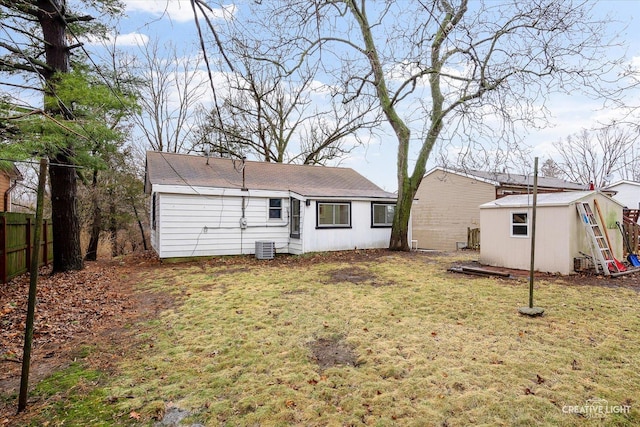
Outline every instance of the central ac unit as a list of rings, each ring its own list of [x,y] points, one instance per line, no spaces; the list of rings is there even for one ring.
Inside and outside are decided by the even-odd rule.
[[[275,241],[255,241],[255,255],[257,259],[273,259],[275,256]]]

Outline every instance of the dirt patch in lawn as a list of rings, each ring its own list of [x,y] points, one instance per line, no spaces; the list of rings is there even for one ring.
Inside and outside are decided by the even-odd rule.
[[[322,371],[335,366],[357,366],[357,356],[352,347],[347,344],[342,338],[321,338],[310,343],[309,346],[312,352],[312,358],[318,365]]]
[[[387,281],[383,281],[376,275],[367,269],[357,266],[355,267],[347,267],[329,271],[329,283],[334,283],[347,282],[359,285],[370,285],[375,287],[391,285],[394,283]]]

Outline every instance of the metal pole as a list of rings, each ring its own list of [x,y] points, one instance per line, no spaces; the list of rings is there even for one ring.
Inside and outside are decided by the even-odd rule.
[[[519,308],[519,313],[530,316],[541,316],[545,310],[539,307],[534,307],[533,302],[534,277],[535,255],[536,220],[537,208],[537,198],[538,164],[538,159],[536,156],[534,163],[534,177],[533,200],[532,207],[531,230],[531,243],[530,266],[529,289],[529,303],[528,307],[523,307]]]
[[[38,274],[40,244],[42,228],[43,206],[47,169],[48,163],[46,157],[40,160],[40,170],[37,197],[36,214],[34,236],[34,243],[32,247],[33,252],[31,257],[30,276],[30,282],[24,346],[23,353],[21,381],[18,405],[18,412],[22,412],[27,407],[28,389],[28,382],[32,344],[33,338],[34,320]]]
[[[532,213],[531,236],[530,272],[529,283],[529,308],[533,308],[533,300],[534,278],[535,252],[536,223],[537,205],[537,191],[538,169],[538,157],[536,157],[534,161],[534,179],[533,196]]]

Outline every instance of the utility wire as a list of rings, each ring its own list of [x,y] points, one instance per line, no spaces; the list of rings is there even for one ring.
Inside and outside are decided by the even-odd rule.
[[[66,106],[66,105],[58,95],[53,87],[44,77],[39,71],[29,56],[28,56],[14,39],[5,26],[0,26],[19,52],[29,64],[33,71],[37,74],[39,78],[42,82],[44,86],[48,88],[50,92],[56,99],[64,110],[71,115],[71,118],[73,118],[73,114],[71,109]]]
[[[124,102],[120,96],[115,90],[108,79],[104,75],[98,66],[84,46],[84,44],[71,28],[68,23],[65,16],[53,0],[49,0],[49,2],[55,9],[57,14],[65,25],[66,30],[75,38],[78,43],[77,47],[81,47],[80,48],[94,67],[97,73],[104,81],[106,85],[113,94],[120,102],[125,110],[132,112],[130,107]]]
[[[0,161],[7,161],[15,163],[36,164],[40,164],[40,162],[38,161],[21,160],[15,159],[4,158],[0,158]],[[86,167],[78,165],[64,164],[52,162],[48,162],[49,165],[53,165],[61,167],[65,167],[77,169],[83,169]]]
[[[5,33],[20,53],[29,64],[32,69],[38,76],[44,85],[54,97],[67,114],[69,114],[71,119],[75,120],[73,112],[64,102],[57,93],[54,87],[44,77],[38,70],[31,59],[23,50],[8,31],[5,26],[1,26]],[[84,131],[87,134],[84,136],[63,125],[45,113],[42,115],[50,119],[60,127],[96,145],[100,145],[96,140],[92,138],[90,133],[81,121],[76,122]],[[105,81],[109,89],[121,103],[125,109],[128,109],[124,102],[115,91],[101,72],[82,44],[80,46],[96,69],[98,73]],[[78,42],[81,42],[73,32],[69,26],[65,17],[55,3],[51,0],[49,0],[50,4],[56,9],[56,12],[65,25],[65,29],[69,31]],[[58,164],[51,163],[57,167]]]

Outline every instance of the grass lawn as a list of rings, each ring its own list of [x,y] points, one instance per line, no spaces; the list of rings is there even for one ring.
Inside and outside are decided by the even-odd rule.
[[[177,304],[156,318],[139,325],[138,341],[112,374],[94,381],[85,401],[75,395],[70,406],[89,405],[96,414],[109,407],[113,418],[103,418],[102,424],[152,424],[168,412],[184,416],[184,425],[316,425],[515,426],[640,425],[640,294],[632,289],[570,284],[557,279],[536,282],[535,304],[546,309],[544,316],[532,319],[518,314],[517,308],[528,303],[528,281],[473,277],[446,272],[455,260],[452,256],[379,252],[358,257],[322,257],[243,263],[236,259],[197,263],[161,265],[140,276],[139,291],[176,294]],[[85,425],[88,417],[68,408],[51,408],[50,425]]]

